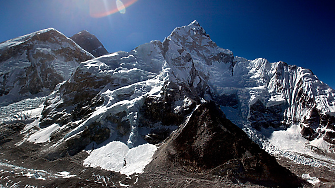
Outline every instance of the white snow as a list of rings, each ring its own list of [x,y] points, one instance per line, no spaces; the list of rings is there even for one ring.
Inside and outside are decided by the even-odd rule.
[[[30,136],[27,140],[27,141],[37,143],[42,143],[50,141],[50,137],[52,133],[56,132],[60,127],[58,124],[55,124],[51,125],[38,131]]]
[[[129,149],[127,145],[119,141],[113,141],[106,145],[92,151],[88,157],[84,161],[83,165],[91,167],[100,167],[106,170],[116,171],[128,175],[135,173],[142,173],[145,167],[152,159],[152,157],[157,148],[155,145],[150,144],[146,144],[142,145]]]
[[[287,130],[275,131],[274,131],[269,139],[270,143],[276,147],[281,149],[285,151],[292,151],[302,153],[306,153],[310,151],[304,146],[309,142],[300,134],[301,128],[296,123],[289,128]]]
[[[0,75],[14,71],[16,69],[22,69],[30,66],[31,64],[27,58],[27,54],[26,50],[23,54],[16,56],[12,57],[5,61],[0,63]]]
[[[300,67],[286,66],[283,62],[269,63],[266,59],[260,58],[253,60],[249,60],[239,57],[234,57],[234,66],[228,62],[223,62],[219,59],[208,60],[222,53],[232,55],[231,51],[218,47],[207,35],[203,35],[204,31],[195,20],[190,25],[177,28],[166,39],[166,47],[159,41],[154,41],[140,46],[130,52],[118,52],[97,58],[81,63],[77,70],[90,74],[98,79],[104,77],[110,77],[114,82],[109,84],[99,93],[104,99],[104,104],[97,108],[88,119],[84,120],[74,129],[70,130],[63,140],[67,139],[83,131],[85,127],[94,122],[98,122],[107,127],[111,130],[111,136],[104,145],[92,151],[90,155],[85,161],[84,165],[122,172],[126,174],[139,173],[147,163],[156,149],[154,145],[138,145],[144,142],[139,135],[139,116],[138,112],[147,96],[159,96],[163,86],[169,82],[192,84],[194,88],[201,84],[207,84],[211,95],[236,94],[239,101],[238,107],[221,106],[227,117],[240,127],[272,154],[285,156],[299,163],[316,166],[321,165],[334,167],[334,160],[319,156],[310,149],[316,147],[325,151],[329,150],[330,144],[324,141],[321,137],[310,142],[301,136],[299,124],[292,124],[293,120],[302,120],[308,116],[311,109],[303,107],[299,102],[299,95],[307,96],[316,100],[316,107],[320,112],[328,114],[335,114],[335,91],[331,89],[320,81],[308,70]],[[275,130],[271,129],[263,130],[263,136],[251,127],[248,121],[249,107],[258,100],[268,107],[289,103],[283,115],[285,117],[284,122],[293,126],[285,130]],[[121,119],[130,122],[130,132],[117,139],[117,127],[105,118],[122,112],[126,112],[126,116]],[[49,141],[51,134],[59,129],[57,123],[36,132],[29,137],[30,142],[41,143]],[[62,64],[63,59],[58,59],[49,63],[66,78],[76,67],[73,61]],[[20,56],[9,60],[1,65],[0,71],[4,72],[12,62],[17,69],[28,66],[24,53]],[[176,114],[193,103],[186,97],[184,100],[175,101],[173,108]],[[7,45],[16,45],[29,39],[29,35],[0,44],[0,52]],[[55,96],[48,108],[52,109],[63,102],[61,96]],[[35,52],[50,53],[44,46],[37,46]],[[31,108],[24,111],[33,114],[40,113],[40,109],[35,111]],[[15,108],[18,104],[10,105],[0,108],[5,110]],[[38,119],[26,127],[29,128],[38,126]],[[0,122],[8,115],[0,111]],[[205,98],[212,101],[212,96],[206,93]],[[196,69],[196,77],[190,77],[191,73]],[[15,86],[11,94],[15,94],[19,86]],[[75,82],[72,76],[68,82]],[[17,71],[12,77],[19,75]],[[23,63],[18,65],[17,61]],[[52,48],[59,48],[57,45]]]
[[[321,181],[316,177],[311,177],[310,174],[302,174],[302,178],[306,180],[310,183],[314,185],[315,185]]]
[[[311,142],[304,138],[302,136],[300,133],[301,129],[298,124],[294,124],[286,130],[279,130],[279,131],[268,129],[262,129],[263,135],[270,135],[270,138],[268,139],[258,135],[260,133],[250,133],[257,137],[256,141],[262,144],[264,149],[269,153],[276,156],[276,155],[283,156],[290,159],[296,163],[301,164],[317,167],[324,166],[331,169],[335,169],[335,160],[324,155],[313,152],[313,148],[311,146],[322,148],[326,147],[331,145],[325,142],[322,138],[315,140]],[[324,152],[329,152],[329,149]]]
[[[57,174],[59,177],[66,178],[76,177],[76,175],[71,175],[71,173],[66,171],[61,171],[63,172],[58,172],[58,174]]]
[[[45,98],[46,97],[38,97],[34,98],[31,98],[22,100],[18,102],[3,106],[0,105],[0,123],[5,122],[13,122],[19,120],[23,121],[31,119],[37,119],[40,115],[43,109],[43,107],[42,103],[44,102]]]
[[[103,169],[114,171],[120,171],[125,165],[125,157],[129,150],[128,146],[123,143],[118,141],[114,141],[100,148],[93,150],[90,154],[84,161],[83,165],[85,166],[94,167],[100,167]]]
[[[150,144],[144,144],[130,149],[125,157],[126,165],[121,169],[120,173],[128,175],[130,175],[134,173],[142,173],[145,167],[152,159],[152,157],[157,149],[158,148],[154,145]]]
[[[326,153],[330,153],[334,152],[334,150],[332,146],[333,145],[327,142],[321,137],[319,138],[317,138],[310,142],[308,145],[309,146],[315,147],[321,150]]]

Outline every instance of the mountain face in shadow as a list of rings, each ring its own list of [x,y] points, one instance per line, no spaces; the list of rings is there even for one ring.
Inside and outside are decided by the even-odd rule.
[[[182,126],[169,137],[162,145],[153,157],[153,161],[146,167],[146,171],[150,173],[161,171],[169,171],[177,168],[181,168],[188,172],[205,173],[222,176],[226,176],[234,180],[245,182],[250,182],[266,186],[297,187],[302,186],[302,181],[288,170],[278,164],[275,158],[271,156],[263,150],[256,144],[240,129],[228,120],[214,102],[207,102],[198,106]]]
[[[82,31],[76,34],[71,37],[70,38],[80,46],[91,54],[96,57],[100,57],[100,56],[108,54],[108,52],[104,47],[102,43],[100,42],[96,36],[92,34],[85,30]]]

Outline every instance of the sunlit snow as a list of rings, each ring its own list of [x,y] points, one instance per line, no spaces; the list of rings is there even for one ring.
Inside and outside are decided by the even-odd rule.
[[[293,151],[301,153],[304,153],[308,152],[308,151],[305,146],[308,141],[300,135],[301,128],[297,125],[292,125],[291,127],[286,130],[278,131],[274,131],[269,139],[270,143],[279,148],[280,148],[285,151]]]
[[[77,70],[89,73],[97,78],[109,77],[113,79],[115,83],[109,83],[97,94],[104,99],[102,105],[95,108],[93,113],[83,120],[78,122],[78,127],[69,130],[61,142],[78,134],[94,122],[98,122],[107,127],[111,130],[110,138],[95,148],[92,142],[89,156],[84,161],[85,166],[98,167],[108,170],[117,171],[124,174],[141,173],[146,165],[151,161],[153,155],[157,148],[153,145],[147,144],[139,134],[138,126],[139,112],[147,96],[160,96],[162,89],[167,82],[181,83],[196,87],[201,83],[206,82],[212,95],[235,95],[239,98],[237,106],[220,106],[227,118],[244,130],[251,138],[272,155],[278,155],[286,157],[297,163],[314,166],[325,166],[335,169],[335,161],[313,152],[312,148],[316,147],[327,152],[331,145],[320,138],[310,141],[302,137],[300,125],[292,123],[292,119],[302,119],[309,116],[309,110],[296,103],[295,98],[299,91],[294,87],[302,81],[301,90],[315,98],[317,110],[331,114],[335,112],[334,91],[328,88],[322,83],[307,69],[290,67],[278,72],[283,62],[270,63],[265,59],[248,60],[240,57],[234,57],[234,66],[228,63],[217,60],[210,62],[205,61],[221,53],[233,55],[231,51],[216,46],[209,38],[199,34],[204,31],[196,21],[187,26],[176,28],[170,36],[165,39],[169,44],[167,50],[161,41],[154,41],[140,46],[130,52],[117,52],[81,63]],[[286,110],[284,115],[291,127],[286,130],[264,129],[258,131],[251,127],[248,117],[250,112],[250,106],[259,100],[268,108],[286,103],[290,105]],[[46,98],[38,98],[25,100],[9,105],[0,107],[0,123],[10,121],[21,120],[19,116],[34,120],[26,126],[25,131],[33,127],[39,127],[38,118],[43,108],[42,102]],[[122,119],[130,122],[130,130],[127,134],[117,138],[117,129],[106,117],[117,114],[125,111],[127,115]],[[48,142],[51,135],[60,129],[59,125],[53,124],[30,135],[28,141],[38,143]],[[174,112],[178,113],[192,104],[191,100],[185,96],[184,100],[175,101],[173,108]],[[57,96],[55,91],[48,107],[51,109],[63,103],[61,96]],[[66,66],[76,67],[70,63],[64,66],[55,61],[53,65],[57,70],[66,74]],[[5,68],[13,61],[22,61],[21,66],[28,66],[19,56],[18,59],[12,59],[1,66]],[[17,41],[6,41],[10,46],[27,39],[28,35]],[[307,174],[302,177],[313,183],[318,181]],[[195,78],[191,78],[190,73],[194,67],[198,72]],[[203,97],[207,100],[213,100],[212,96],[206,93]],[[47,49],[40,48],[36,50],[48,53]],[[75,82],[72,76],[67,82]],[[193,47],[198,44],[199,49]],[[280,75],[284,79],[277,79]],[[196,36],[200,38],[191,38]]]
[[[116,171],[128,175],[135,173],[142,173],[145,167],[151,160],[153,155],[157,148],[155,145],[150,144],[146,144],[142,145],[129,149],[127,145],[121,142],[117,141],[113,141],[102,147],[97,149],[93,150],[90,154],[84,161],[84,166],[96,167],[100,167],[107,170]]]
[[[58,124],[54,124],[52,125],[51,125],[38,131],[30,136],[27,140],[27,141],[37,143],[43,143],[49,141],[50,141],[50,137],[52,133],[56,132],[60,127]]]
[[[320,182],[320,180],[318,178],[314,177],[312,177],[308,174],[304,174],[303,173],[302,178],[306,180],[310,183],[314,185]]]

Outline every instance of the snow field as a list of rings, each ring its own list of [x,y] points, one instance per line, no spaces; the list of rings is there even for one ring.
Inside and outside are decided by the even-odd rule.
[[[130,175],[134,173],[139,173],[143,172],[144,168],[151,160],[154,153],[158,148],[154,145],[150,144],[146,144],[142,145],[129,149],[127,145],[119,141],[113,141],[102,147],[97,149],[93,150],[90,154],[84,161],[83,165],[89,167],[101,167],[102,169],[119,172],[123,174]]]
[[[42,143],[50,141],[50,138],[51,134],[55,132],[60,129],[60,126],[58,124],[55,124],[51,125],[38,131],[31,135],[30,136],[27,140],[27,141],[37,143]]]

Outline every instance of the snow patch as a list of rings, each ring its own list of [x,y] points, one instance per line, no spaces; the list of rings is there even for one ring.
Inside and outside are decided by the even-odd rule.
[[[308,153],[308,149],[304,146],[309,142],[300,134],[301,128],[296,123],[286,130],[274,131],[269,139],[270,143],[276,147],[277,147],[285,151],[292,151],[302,153]]]
[[[125,158],[126,164],[121,170],[120,173],[128,175],[130,175],[134,173],[142,173],[145,167],[152,159],[152,157],[157,149],[158,148],[154,145],[150,144],[145,144],[138,146],[139,147],[132,148],[129,150]]]
[[[60,172],[58,172],[57,175],[62,178],[67,178],[76,177],[76,175],[71,175],[70,172],[64,171]]]
[[[322,150],[323,151],[327,153],[328,152],[332,151],[332,144],[329,143],[324,140],[323,137],[322,137],[315,139],[308,144],[310,146],[315,147]]]
[[[102,169],[119,172],[123,174],[130,175],[134,173],[142,173],[145,167],[152,159],[152,157],[157,148],[155,145],[150,144],[146,144],[130,149],[129,149],[127,145],[119,141],[113,141],[102,147],[97,149],[93,150],[90,154],[84,161],[83,165],[89,167],[101,167]]]
[[[310,174],[302,174],[302,178],[306,180],[310,183],[314,185],[317,185],[315,184],[320,183],[320,180],[319,179],[315,177],[311,177]]]
[[[27,141],[35,143],[44,143],[50,141],[50,137],[52,133],[56,132],[60,127],[58,124],[55,124],[51,125],[38,131],[30,136],[27,140]]]
[[[266,107],[269,107],[278,105],[282,104],[286,102],[285,97],[284,99],[282,95],[273,95],[268,101],[266,105]]]

